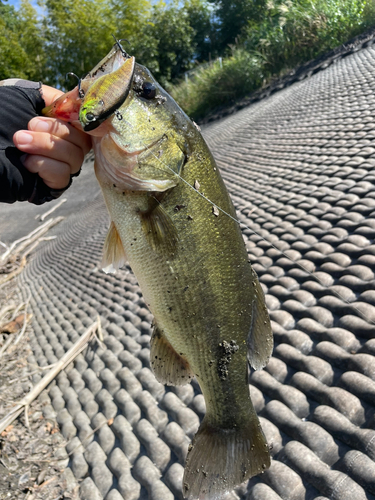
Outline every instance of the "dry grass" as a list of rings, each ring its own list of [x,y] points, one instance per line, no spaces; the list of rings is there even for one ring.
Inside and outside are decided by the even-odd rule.
[[[78,500],[78,486],[71,473],[70,469],[66,469],[68,461],[65,450],[65,441],[54,418],[44,418],[43,407],[49,400],[46,390],[39,398],[31,403],[26,412],[0,433],[0,500],[54,500],[65,499]],[[23,302],[17,285],[16,278],[25,263],[28,251],[23,247],[24,257],[18,252],[10,252],[0,265],[0,420],[7,414],[17,402],[30,392],[33,386],[32,378],[38,368],[27,361],[32,352],[27,340],[31,331],[31,315],[27,311],[27,303]]]

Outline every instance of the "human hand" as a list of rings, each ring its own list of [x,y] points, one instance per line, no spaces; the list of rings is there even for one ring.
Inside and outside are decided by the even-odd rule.
[[[35,117],[28,122],[28,131],[24,130],[17,131],[12,138],[16,147],[28,155],[23,159],[23,163],[30,172],[37,173],[48,187],[55,190],[65,189],[69,184],[71,175],[76,173],[80,170],[85,155],[91,150],[91,136],[77,129],[68,123],[57,119],[45,117]],[[46,85],[42,85],[43,98],[47,106],[64,93]]]

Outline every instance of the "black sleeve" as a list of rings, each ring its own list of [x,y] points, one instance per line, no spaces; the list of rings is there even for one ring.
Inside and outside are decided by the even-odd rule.
[[[30,172],[25,168],[20,159],[25,153],[17,149],[14,144],[12,138],[15,132],[23,129],[27,130],[28,122],[34,117],[40,115],[45,103],[40,93],[41,84],[20,80],[9,80],[0,83],[0,202],[12,203],[16,201],[27,201],[39,205],[57,198],[67,189],[55,190],[48,187],[38,175]]]

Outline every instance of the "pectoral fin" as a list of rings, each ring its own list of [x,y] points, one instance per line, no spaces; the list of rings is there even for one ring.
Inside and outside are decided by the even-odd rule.
[[[177,353],[170,343],[165,337],[162,331],[156,326],[151,339],[151,350],[150,355],[151,367],[155,376],[160,383],[168,385],[183,385],[190,382],[194,375],[191,370],[188,361],[181,355]]]
[[[115,273],[118,269],[124,265],[126,261],[126,257],[122,242],[119,235],[115,225],[112,221],[105,241],[103,251],[102,266],[103,270],[107,273]]]
[[[161,203],[153,196],[150,199],[149,209],[141,214],[141,220],[142,228],[150,245],[154,251],[162,251],[166,255],[173,253],[175,251],[178,240],[178,234],[172,219],[164,209]]]
[[[267,363],[272,353],[273,347],[273,336],[271,328],[270,320],[266,306],[264,294],[255,272],[253,271],[254,275],[255,295],[252,304],[252,317],[250,330],[248,334],[247,345],[248,343],[248,358],[251,366],[256,370],[263,368]]]

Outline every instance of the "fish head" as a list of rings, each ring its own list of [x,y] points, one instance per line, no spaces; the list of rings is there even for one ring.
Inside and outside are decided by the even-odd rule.
[[[111,135],[116,137],[116,144],[122,147],[126,154],[134,155],[151,147],[166,138],[173,139],[183,151],[187,150],[190,136],[196,136],[197,130],[189,119],[173,99],[159,84],[148,69],[136,62],[129,92],[123,104],[110,119],[112,130]]]

